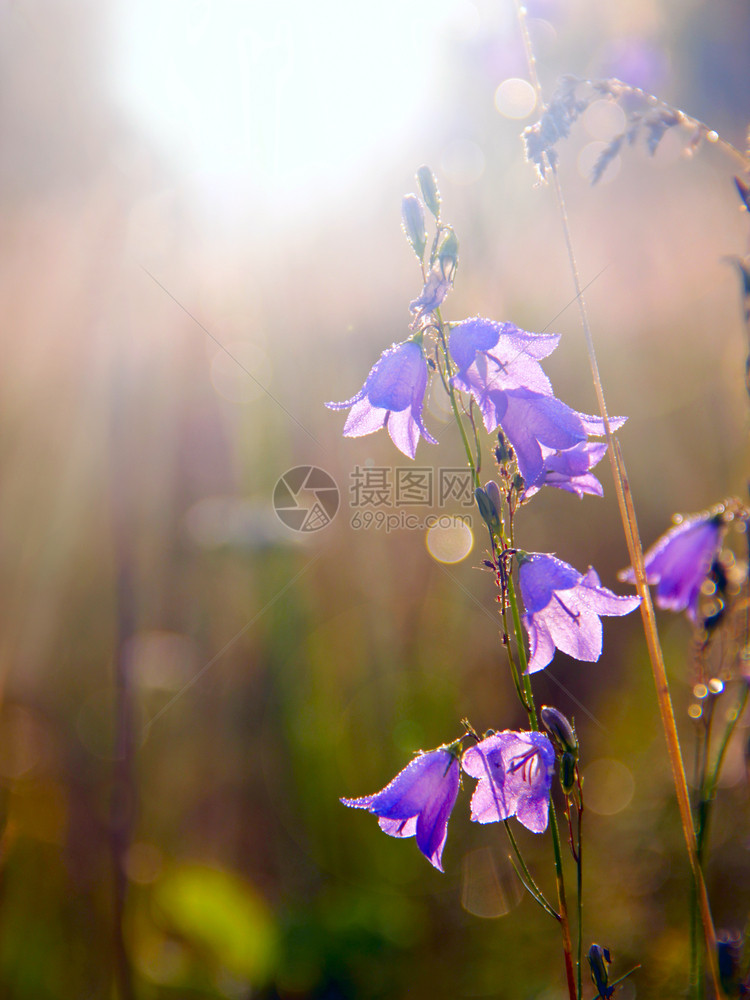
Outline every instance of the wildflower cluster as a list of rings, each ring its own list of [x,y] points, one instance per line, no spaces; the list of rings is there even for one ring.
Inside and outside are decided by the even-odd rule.
[[[561,925],[570,1000],[582,998],[581,824],[584,805],[576,728],[552,705],[536,710],[531,677],[551,664],[557,650],[579,661],[598,662],[603,652],[602,617],[627,615],[641,604],[641,596],[618,595],[603,585],[593,566],[582,572],[550,553],[526,551],[517,544],[516,516],[546,485],[582,496],[604,494],[593,471],[609,445],[597,439],[621,428],[626,418],[584,414],[557,398],[541,362],[559,346],[557,334],[527,332],[510,322],[475,316],[454,322],[444,321],[441,309],[453,285],[458,263],[458,239],[442,218],[441,200],[432,171],[423,166],[416,174],[421,196],[407,194],[402,203],[402,226],[421,267],[422,291],[409,305],[408,335],[382,352],[358,393],[344,402],[325,404],[332,409],[349,409],[343,436],[358,437],[386,428],[397,449],[413,460],[420,440],[437,443],[425,424],[424,401],[430,380],[445,390],[460,432],[480,514],[488,532],[489,550],[483,564],[494,574],[503,645],[518,698],[529,724],[526,730],[489,731],[481,739],[467,721],[459,739],[416,756],[387,786],[371,796],[340,799],[346,805],[373,813],[385,834],[400,838],[416,836],[417,848],[441,872],[448,825],[464,776],[475,780],[470,803],[471,820],[481,824],[504,823],[515,855],[519,877],[530,894]],[[728,618],[740,586],[733,566],[721,557],[724,539],[732,520],[746,528],[748,509],[731,500],[709,512],[681,519],[645,555],[642,570],[624,569],[621,581],[655,585],[658,606],[685,614],[700,631],[703,657],[718,627]],[[555,146],[595,95],[621,100],[634,92],[613,80],[605,86],[566,80],[537,125],[525,133],[527,153],[542,175],[556,164]],[[530,875],[508,824],[513,818],[536,835],[551,831],[558,895],[556,908],[543,895]],[[578,955],[574,959],[565,897],[561,847],[551,789],[556,768],[577,876]],[[668,127],[692,121],[660,105],[629,100],[628,131],[618,141],[631,141],[645,129],[652,151]],[[697,837],[699,860],[726,740],[714,765],[705,767],[696,785],[700,792]],[[599,997],[612,997],[616,984],[609,980],[610,951],[593,943],[587,957]],[[491,445],[497,476],[481,485],[481,427],[494,438]],[[714,677],[697,697],[719,697],[724,683]],[[735,723],[750,695],[750,681],[745,680],[741,704],[731,717]],[[425,212],[432,214],[435,234],[428,239]],[[708,762],[709,717],[704,758]]]

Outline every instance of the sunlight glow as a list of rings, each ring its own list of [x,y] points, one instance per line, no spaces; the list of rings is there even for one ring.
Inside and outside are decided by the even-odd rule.
[[[210,188],[229,185],[250,196],[304,190],[331,183],[374,155],[381,144],[405,133],[435,81],[439,57],[448,36],[470,33],[479,26],[476,8],[465,0],[383,0],[378,6],[346,5],[336,0],[322,0],[314,5],[298,0],[275,4],[256,0],[217,0],[213,3],[176,0],[132,0],[119,6],[113,33],[115,49],[114,86],[125,111],[185,173]]]

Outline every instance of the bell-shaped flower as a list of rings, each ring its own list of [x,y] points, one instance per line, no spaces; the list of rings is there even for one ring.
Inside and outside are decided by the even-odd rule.
[[[416,836],[417,846],[434,867],[443,872],[442,854],[447,835],[447,824],[458,794],[460,771],[459,760],[454,747],[444,746],[415,757],[383,790],[373,795],[352,799],[342,798],[340,802],[351,807],[365,809],[379,817],[379,825],[386,834],[395,837],[407,837]]]
[[[410,458],[414,458],[420,435],[433,444],[438,443],[425,428],[422,413],[428,377],[427,364],[420,344],[412,340],[393,346],[384,352],[369,374],[361,390],[349,400],[339,403],[330,402],[325,405],[332,409],[351,408],[343,429],[343,436],[356,437],[370,434],[386,426],[395,446]]]
[[[547,827],[551,781],[554,773],[555,752],[549,738],[541,732],[521,732],[504,731],[489,736],[465,751],[462,760],[463,771],[479,780],[471,800],[471,819],[481,823],[490,823],[508,819],[514,816],[530,831],[541,834]]]
[[[556,349],[560,335],[529,333],[510,323],[499,323],[479,316],[463,321],[452,329],[449,340],[449,351],[458,368],[456,380],[470,386],[503,389],[525,388],[546,395],[552,395],[551,383],[538,362]]]
[[[603,486],[590,470],[600,462],[607,450],[607,443],[583,441],[568,449],[557,451],[542,447],[543,469],[535,483],[524,491],[523,498],[528,499],[545,486],[555,487],[575,494],[581,497],[585,494],[603,496]]]
[[[702,515],[684,519],[663,535],[643,556],[647,582],[656,586],[656,602],[659,607],[677,612],[685,610],[694,623],[697,619],[701,586],[709,573],[712,565],[721,548],[725,528],[723,514]],[[636,581],[632,567],[620,573],[620,579],[632,583]]]
[[[568,564],[549,554],[519,552],[517,556],[519,568],[519,584],[525,610],[522,620],[529,637],[529,661],[526,673],[538,672],[551,662],[556,648],[579,660],[592,662],[599,659],[602,649],[602,628],[600,616],[621,616],[629,613],[640,605],[640,598],[617,595],[602,586],[593,567],[584,575]]]
[[[590,434],[604,434],[603,422],[597,417],[579,413],[553,396],[551,384],[537,360],[548,355],[557,346],[558,336],[528,333],[509,323],[502,324],[476,317],[460,324],[450,334],[449,350],[458,368],[452,380],[457,387],[473,396],[482,414],[486,430],[491,434],[499,425],[515,451],[519,470],[528,488],[544,485],[545,460],[551,453],[568,451],[585,442]],[[621,427],[625,418],[610,418],[612,430]]]

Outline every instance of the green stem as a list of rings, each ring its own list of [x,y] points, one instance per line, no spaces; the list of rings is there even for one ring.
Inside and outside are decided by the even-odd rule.
[[[559,921],[562,929],[565,970],[570,1000],[580,1000],[580,992],[577,992],[569,921],[567,909],[559,832],[554,805],[550,797],[550,826],[552,835],[559,906]],[[510,574],[508,580],[508,597],[512,615],[519,659],[521,667],[520,678],[522,688],[526,696],[523,700],[532,730],[539,731],[538,719],[530,679],[525,672],[527,665],[526,651],[514,583]],[[475,488],[480,485],[478,470],[458,408],[455,390],[449,378],[443,380],[447,386],[451,405],[461,436]],[[448,349],[443,321],[438,308],[436,312],[437,326],[446,365],[448,367]]]
[[[524,640],[514,583],[512,577],[508,575],[508,597],[513,619],[514,629],[521,668],[521,679],[525,696],[524,703],[529,716],[529,720],[532,730],[539,731],[539,725],[533,695],[530,677],[526,672],[527,660]]]
[[[583,805],[581,785],[579,777],[579,802],[577,806],[577,846],[576,853],[577,875],[577,976],[578,996],[582,998],[582,959],[583,937],[582,895],[583,879],[582,848],[582,827]]]
[[[512,858],[510,859],[520,879],[529,893],[545,911],[559,921],[561,917],[553,908],[535,882],[522,856],[510,824],[508,820],[504,820],[503,823],[521,871],[519,872],[514,863]]]
[[[552,836],[559,907],[560,922],[563,938],[563,943],[566,977],[570,1000],[579,1000],[580,994],[576,989],[571,935],[566,901],[559,832],[555,807],[550,797],[549,816]]]

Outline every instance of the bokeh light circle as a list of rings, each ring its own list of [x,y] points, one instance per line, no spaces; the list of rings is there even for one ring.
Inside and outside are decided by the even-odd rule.
[[[626,809],[632,800],[635,790],[635,780],[631,770],[619,760],[608,758],[600,758],[590,763],[584,770],[585,794],[585,804],[591,811],[600,815],[614,815]]]
[[[494,101],[496,109],[504,116],[511,119],[522,119],[530,115],[537,103],[536,94],[531,84],[522,78],[508,78],[499,85],[495,92]]]
[[[471,528],[467,525],[451,518],[443,517],[427,531],[426,545],[430,554],[436,561],[447,564],[457,563],[466,558],[472,549],[474,540]]]

